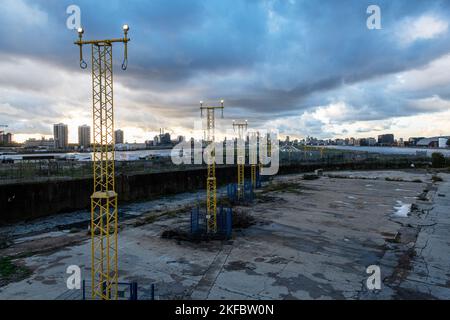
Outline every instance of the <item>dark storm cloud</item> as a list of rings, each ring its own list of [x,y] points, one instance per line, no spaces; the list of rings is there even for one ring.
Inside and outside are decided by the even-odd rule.
[[[342,100],[360,111],[344,117],[340,121],[374,120],[420,112],[406,102],[412,98],[421,99],[437,94],[445,99],[450,97],[449,89],[443,85],[437,92],[431,90],[392,95],[387,94],[378,78],[422,66],[450,51],[450,39],[448,31],[435,39],[414,41],[404,46],[398,44],[397,33],[402,21],[412,21],[426,13],[449,22],[450,1],[381,0],[266,1],[155,0],[151,1],[27,0],[4,0],[4,10],[0,11],[3,27],[0,31],[0,55],[6,59],[13,57],[25,57],[51,64],[67,71],[79,73],[77,48],[73,44],[77,34],[66,29],[66,7],[74,3],[81,8],[85,38],[100,38],[121,36],[121,24],[130,23],[129,71],[116,73],[115,78],[125,88],[135,92],[129,105],[138,104],[145,108],[160,112],[170,117],[198,116],[196,104],[199,99],[211,99],[226,98],[232,117],[254,117],[256,124],[283,115],[297,114],[312,107],[324,105],[333,100]],[[40,91],[55,84],[53,80],[32,82],[37,77],[7,78],[0,79],[0,86]],[[367,6],[375,3],[381,7],[383,30],[371,30],[366,29]],[[116,71],[120,65],[123,52],[120,45],[114,48]],[[356,93],[346,88],[350,86],[367,83],[374,80],[376,84],[368,84]],[[191,92],[185,95],[190,101],[170,97],[180,92]],[[84,54],[89,57],[89,50],[85,47]],[[320,123],[310,124],[316,128]]]

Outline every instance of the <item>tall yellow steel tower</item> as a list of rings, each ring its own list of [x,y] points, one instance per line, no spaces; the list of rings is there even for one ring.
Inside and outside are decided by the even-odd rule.
[[[207,175],[207,216],[206,214],[207,222],[207,233],[217,233],[217,210],[216,187],[215,164],[215,110],[220,108],[223,118],[224,100],[220,100],[220,106],[203,106],[203,102],[201,100],[200,105],[201,117],[203,117],[203,111],[206,110],[206,141],[208,145],[212,145],[212,148],[210,156],[210,160],[208,164]]]
[[[91,198],[91,266],[92,298],[105,300],[117,299],[118,271],[118,263],[117,232],[118,226],[117,203],[117,194],[115,190],[114,153],[114,129],[112,44],[118,42],[124,43],[124,60],[122,64],[123,71],[127,68],[127,43],[131,40],[127,37],[129,29],[128,25],[123,25],[124,37],[116,39],[83,41],[82,37],[84,32],[82,28],[78,29],[79,40],[74,43],[80,47],[80,68],[85,69],[87,65],[83,58],[82,45],[91,45],[92,71],[93,101],[93,171],[94,189]]]
[[[244,148],[240,148],[238,143],[237,150],[237,164],[238,172],[237,193],[238,199],[243,199],[244,195],[244,186],[245,176],[244,172],[246,155],[245,142],[244,140]],[[233,128],[238,134],[238,138],[240,142],[244,137],[244,131],[246,131],[248,127],[247,120],[241,122],[237,122],[233,120]]]
[[[253,133],[251,137],[256,138],[256,150],[252,152],[250,150],[250,146],[249,149],[249,161],[251,165],[251,181],[253,189],[256,189],[257,176],[258,156],[257,152],[258,148],[259,133],[257,132],[258,133]]]

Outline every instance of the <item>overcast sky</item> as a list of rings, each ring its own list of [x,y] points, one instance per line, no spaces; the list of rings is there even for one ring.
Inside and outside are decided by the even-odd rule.
[[[252,128],[277,127],[282,134],[297,137],[314,136],[322,138],[377,136],[382,133],[394,133],[397,137],[450,135],[450,34],[449,29],[450,1],[376,0],[285,0],[281,1],[246,0],[156,0],[148,1],[34,0],[0,0],[0,124],[7,124],[19,142],[30,136],[52,135],[52,123],[63,122],[69,124],[70,140],[76,141],[77,125],[91,124],[91,75],[89,70],[80,70],[78,63],[78,49],[73,43],[77,35],[66,27],[66,9],[71,3],[79,6],[86,39],[121,37],[123,23],[130,24],[129,65],[127,72],[120,69],[124,47],[117,43],[114,48],[115,72],[114,76],[116,128],[122,128],[129,142],[150,139],[163,127],[174,134],[191,135],[195,120],[200,117],[198,101],[226,99],[223,126],[231,126],[231,119],[247,119]],[[366,25],[367,7],[373,3],[381,8],[381,30],[369,30]],[[90,51],[86,46],[84,53],[89,58]]]

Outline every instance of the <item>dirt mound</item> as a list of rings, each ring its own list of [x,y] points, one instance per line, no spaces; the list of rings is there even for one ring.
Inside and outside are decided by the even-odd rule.
[[[233,218],[233,229],[244,229],[249,227],[255,224],[256,222],[255,218],[245,211],[244,210],[234,209],[233,215],[232,220]]]

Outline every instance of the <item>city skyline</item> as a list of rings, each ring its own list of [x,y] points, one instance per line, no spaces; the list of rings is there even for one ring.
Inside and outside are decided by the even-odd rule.
[[[394,141],[408,141],[409,139],[447,137],[450,135],[443,135],[423,136],[418,134],[404,137],[387,132],[380,132],[373,136],[362,134],[358,136],[345,136],[320,138],[316,136],[302,136],[292,135],[288,133],[278,135],[280,141],[288,140],[293,141],[304,141],[310,138],[322,141],[336,141],[353,139],[354,141],[372,139],[378,140],[381,136],[394,135]],[[152,141],[161,134],[165,130],[161,127],[159,131],[150,132],[145,136],[144,140],[127,140],[124,130],[118,127],[115,131],[115,139],[117,144],[130,143],[144,143],[148,141]],[[12,137],[12,142],[22,144],[29,140],[33,140],[46,139],[55,140],[55,126],[62,125],[67,126],[67,135],[69,138],[71,132],[70,128],[71,127],[64,123],[60,123],[56,124],[52,124],[54,133],[50,135],[45,135],[31,136],[21,142],[14,138],[14,134],[5,131],[5,135]],[[90,143],[92,143],[92,138],[90,135],[91,126],[85,124],[76,126],[77,130],[75,139],[71,140],[68,138],[67,144],[74,145],[83,145],[80,139],[87,141],[86,138],[80,138],[80,129],[84,128],[88,130],[87,134],[89,138]],[[169,135],[173,137],[184,137],[188,139],[193,138],[197,140],[202,140],[204,134],[203,130],[199,131],[198,130],[193,134],[194,130],[192,130],[186,135],[169,130]],[[236,137],[236,132],[230,134],[231,128],[221,127],[226,130],[228,134],[219,133],[220,140]],[[249,132],[254,132],[255,128],[249,128]]]
[[[287,135],[277,137],[282,144],[289,143],[305,145],[334,145],[357,146],[386,146],[413,147],[417,146],[435,148],[448,148],[450,145],[450,135],[427,137],[422,136],[398,137],[391,133],[384,133],[374,137],[367,136],[358,138],[350,136],[339,138],[329,138],[321,139],[313,136],[299,137]],[[54,134],[50,137],[41,137],[41,139],[31,138],[28,139],[21,145],[26,148],[39,145],[39,140],[43,146],[53,142],[55,149],[72,149],[76,146],[82,150],[90,149],[92,144],[91,127],[85,124],[78,127],[78,142],[72,142],[66,140],[70,131],[67,125],[62,123],[53,124]],[[114,130],[115,145],[142,145],[138,148],[148,148],[149,146],[168,145],[174,145],[180,142],[193,139],[197,141],[203,140],[204,137],[200,136],[205,132],[197,132],[197,135],[186,136],[165,132],[165,128],[160,128],[159,134],[149,138],[144,141],[126,141],[123,129],[118,129]],[[217,141],[224,141],[237,138],[237,132],[228,130],[228,135],[221,134]],[[9,143],[18,143],[12,137],[11,133],[3,134],[3,138],[10,138]],[[64,147],[60,146],[58,135],[64,135]],[[247,129],[244,133],[247,138],[255,132],[251,129]],[[60,133],[59,127],[63,127],[64,133]]]
[[[149,4],[139,1],[130,4],[115,2],[114,6],[82,0],[78,2],[87,38],[109,35],[121,35],[121,23],[130,23],[134,51],[130,51],[128,73],[120,72],[121,52],[115,52],[115,127],[124,130],[127,141],[145,141],[157,134],[160,127],[171,128],[174,134],[188,136],[199,118],[198,101],[226,99],[225,120],[247,118],[254,129],[277,128],[282,136],[300,137],[313,136],[320,138],[373,137],[390,132],[405,139],[416,136],[432,137],[448,135],[450,126],[450,37],[449,29],[450,5],[447,1],[426,2],[422,1],[380,1],[382,30],[369,30],[366,25],[368,1],[354,1],[352,6],[340,6],[336,1],[325,1],[315,5],[294,1],[240,2],[234,5],[204,1],[176,2],[163,6],[159,0]],[[0,15],[5,27],[0,32],[0,123],[9,125],[8,131],[13,133],[16,141],[22,142],[28,138],[52,137],[52,124],[61,122],[70,126],[68,142],[75,143],[78,139],[75,127],[92,121],[89,73],[82,72],[76,62],[78,53],[72,45],[77,33],[66,28],[66,8],[72,3],[68,1],[7,1]],[[21,31],[12,37],[6,32],[18,26]],[[98,17],[95,12],[104,12],[105,16]]]

